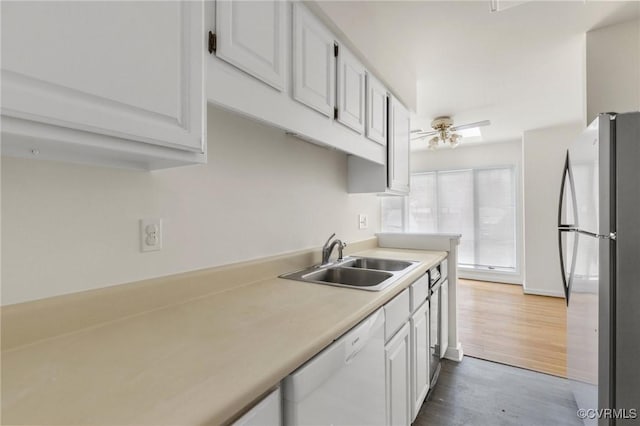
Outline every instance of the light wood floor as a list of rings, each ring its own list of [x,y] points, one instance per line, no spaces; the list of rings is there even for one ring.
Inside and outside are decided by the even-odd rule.
[[[460,340],[465,354],[470,356],[542,372],[566,378],[566,309],[564,300],[560,298],[523,294],[521,286],[459,279],[458,289],[459,313],[458,317]]]

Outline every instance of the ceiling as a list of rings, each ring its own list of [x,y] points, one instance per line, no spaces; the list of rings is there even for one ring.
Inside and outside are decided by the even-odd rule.
[[[492,126],[482,128],[482,137],[462,141],[462,147],[466,143],[496,142],[520,139],[522,131],[585,119],[585,32],[592,29],[640,17],[640,1],[617,2],[609,1],[499,1],[501,11],[491,14],[489,1],[321,1],[316,5],[363,55],[365,60],[415,113],[412,118],[412,128],[429,128],[432,119],[441,115],[451,115],[456,125],[489,119]],[[425,149],[427,141],[413,142],[412,149]]]

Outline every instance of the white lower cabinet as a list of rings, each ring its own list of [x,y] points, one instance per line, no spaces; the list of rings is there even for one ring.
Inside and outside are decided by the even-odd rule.
[[[408,320],[411,313],[410,304],[410,289],[406,289],[396,296],[384,306],[386,320],[385,321],[385,341],[388,342],[395,334]]]
[[[384,422],[389,426],[408,426],[414,422],[430,390],[432,361],[430,337],[440,334],[441,358],[447,348],[448,282],[446,278],[440,287],[440,301],[431,307],[428,299],[430,281],[437,266],[413,281],[410,287],[403,290],[380,309],[289,376],[283,380],[284,425],[315,424],[358,424],[375,425]],[[431,316],[437,317],[439,311],[444,320],[432,321]],[[384,346],[384,368],[382,364],[382,350]],[[446,260],[439,268],[446,267]]]
[[[246,413],[243,416],[233,423],[233,426],[281,426],[282,424],[281,395],[280,388],[277,388]]]
[[[428,393],[430,384],[429,375],[429,363],[430,359],[429,348],[429,304],[425,300],[419,309],[413,314],[410,320],[411,363],[411,420],[414,421]]]
[[[386,380],[386,394],[387,424],[395,426],[402,425],[407,425],[411,424],[410,401],[410,341],[409,324],[407,322],[387,344],[385,348]]]

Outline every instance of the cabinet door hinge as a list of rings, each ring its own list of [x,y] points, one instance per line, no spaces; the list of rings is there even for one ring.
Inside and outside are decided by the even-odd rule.
[[[336,107],[334,107],[334,119],[338,119],[338,108]]]
[[[338,57],[339,46],[336,44],[334,44],[334,56],[337,57]]]
[[[217,35],[209,30],[208,46],[208,50],[210,54],[213,54],[217,49]]]

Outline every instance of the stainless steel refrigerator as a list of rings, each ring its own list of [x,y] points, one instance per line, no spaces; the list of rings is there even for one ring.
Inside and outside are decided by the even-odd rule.
[[[640,425],[640,417],[634,419],[633,408],[640,415],[640,112],[619,114],[601,114],[570,147],[567,153],[562,183],[558,216],[558,232],[562,278],[567,305],[567,372],[579,409],[614,409],[599,416],[590,413],[584,424],[615,425]]]

